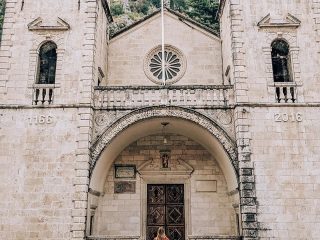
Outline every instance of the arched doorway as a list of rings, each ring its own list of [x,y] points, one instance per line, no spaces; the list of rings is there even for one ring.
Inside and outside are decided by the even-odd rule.
[[[104,133],[94,146],[89,199],[88,214],[89,218],[87,234],[103,236],[108,239],[117,236],[126,237],[132,239],[149,239],[150,229],[154,229],[159,225],[165,225],[169,234],[173,234],[170,229],[179,230],[175,238],[180,240],[185,238],[194,239],[205,236],[223,236],[235,237],[237,233],[237,220],[239,203],[235,146],[232,140],[215,122],[192,110],[179,108],[149,108],[134,112],[121,119],[108,129]],[[150,195],[154,189],[158,189],[166,199],[160,203],[153,205]],[[172,207],[176,207],[171,216],[183,216],[183,221],[174,226],[170,225],[169,212]],[[181,193],[184,201],[173,203],[168,200],[170,191],[175,188],[174,194]],[[148,218],[156,207],[164,210],[157,213],[163,221],[151,223]],[[163,155],[167,155],[168,165],[163,165]],[[163,122],[169,123],[163,132]],[[168,144],[164,144],[164,134],[166,136]],[[177,213],[178,208],[181,212]]]

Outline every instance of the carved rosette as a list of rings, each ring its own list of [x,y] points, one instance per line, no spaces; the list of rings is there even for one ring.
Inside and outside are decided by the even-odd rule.
[[[143,108],[132,112],[128,114],[121,118],[116,122],[109,127],[94,144],[91,149],[91,164],[90,171],[92,171],[100,155],[106,146],[120,133],[131,125],[137,122],[153,118],[166,117],[180,118],[186,120],[191,121],[202,127],[212,134],[216,138],[218,139],[223,146],[225,150],[229,156],[236,171],[238,171],[238,165],[237,158],[236,145],[232,139],[228,135],[216,122],[201,114],[193,110],[179,107],[151,107],[147,108]]]
[[[165,76],[166,85],[170,85],[180,80],[186,72],[187,62],[186,58],[182,52],[178,49],[170,45],[165,45],[164,60],[165,73],[162,72],[162,47],[159,45],[149,51],[144,60],[144,71],[147,77],[153,82],[157,84],[163,84],[162,77],[163,73]]]
[[[104,112],[99,112],[95,115],[94,120],[94,138],[98,137],[103,131],[105,129],[112,125],[114,123],[119,119],[130,112],[131,111],[102,111]]]

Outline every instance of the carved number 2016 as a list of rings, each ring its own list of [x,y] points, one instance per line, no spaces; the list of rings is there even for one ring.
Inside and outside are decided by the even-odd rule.
[[[296,122],[302,122],[303,120],[302,114],[300,113],[292,113],[290,114],[284,113],[280,114],[276,114],[274,115],[276,123],[277,122],[289,122],[287,121]]]

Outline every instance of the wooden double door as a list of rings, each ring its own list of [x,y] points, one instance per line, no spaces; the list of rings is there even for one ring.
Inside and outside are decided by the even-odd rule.
[[[170,240],[185,240],[185,220],[184,197],[184,184],[148,184],[147,189],[147,240],[153,240],[155,236],[156,238],[158,227],[164,227],[166,234]]]

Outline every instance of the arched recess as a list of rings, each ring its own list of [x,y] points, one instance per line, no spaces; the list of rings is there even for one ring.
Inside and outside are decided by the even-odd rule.
[[[98,140],[94,144],[91,150],[90,183],[90,189],[96,192],[103,192],[104,182],[107,174],[115,159],[123,149],[131,143],[143,137],[161,132],[161,122],[170,122],[166,131],[186,136],[196,141],[205,147],[217,160],[225,176],[229,191],[233,191],[238,188],[238,166],[237,159],[236,144],[226,132],[214,121],[194,110],[178,107],[149,107],[134,111],[126,115],[105,130]]]

